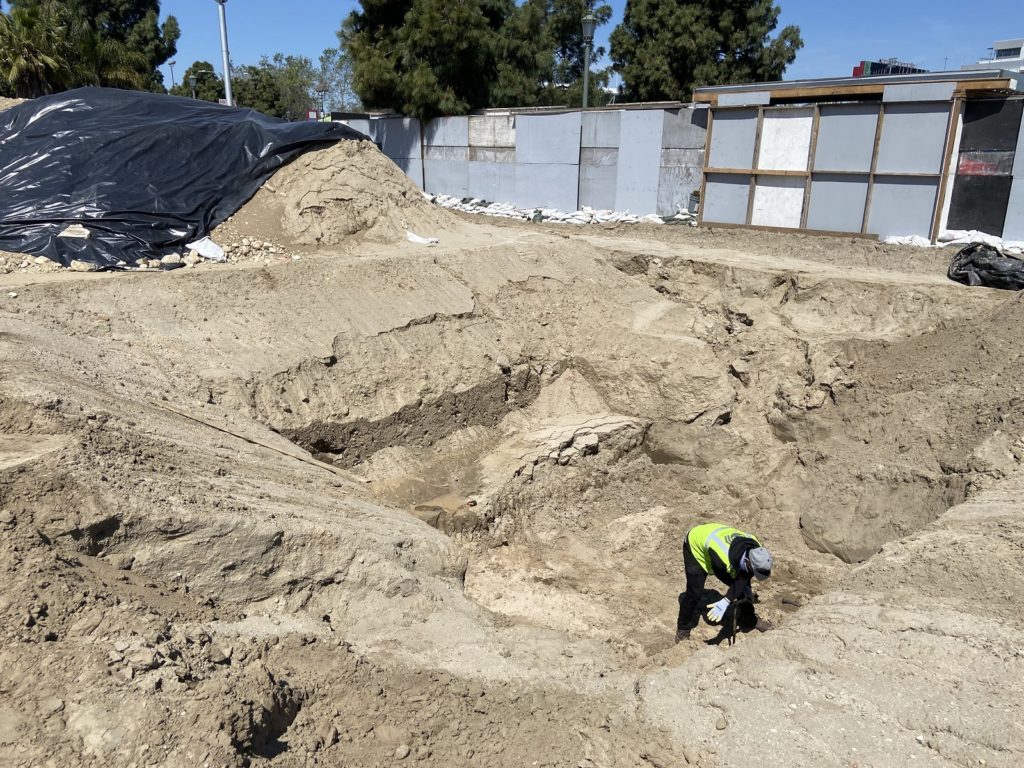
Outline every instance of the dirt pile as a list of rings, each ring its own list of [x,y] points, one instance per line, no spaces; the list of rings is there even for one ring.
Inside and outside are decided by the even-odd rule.
[[[301,259],[127,275],[5,275],[0,301],[0,762],[16,765],[387,765],[399,760],[427,765],[731,766],[757,755],[767,765],[903,764],[924,755],[941,765],[967,765],[972,749],[989,765],[1017,765],[1024,745],[1013,719],[1019,697],[1019,549],[1016,390],[1024,365],[1013,344],[1018,298],[956,286],[926,266],[901,272],[857,245],[858,269],[841,263],[834,240],[772,239],[789,253],[770,260],[702,232],[645,238],[614,232],[566,237],[527,227],[460,224],[439,247],[362,242],[357,250],[311,247]],[[696,522],[724,519],[761,536],[777,556],[774,577],[759,587],[759,611],[780,629],[724,647],[719,630],[702,623],[688,643],[672,644],[682,536]],[[238,236],[275,244],[282,240],[239,230]],[[943,512],[970,492],[975,500]]]
[[[376,241],[403,239],[407,230],[431,237],[454,224],[449,213],[430,204],[415,185],[369,141],[342,140],[327,148],[303,154],[277,172],[246,205],[225,223],[225,227],[258,239],[293,245],[316,246],[335,246],[348,243],[355,236]]]
[[[15,106],[24,102],[24,99],[15,99],[3,97],[0,97],[0,112]]]

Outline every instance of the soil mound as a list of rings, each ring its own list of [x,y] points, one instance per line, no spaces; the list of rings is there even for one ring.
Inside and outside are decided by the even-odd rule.
[[[339,245],[356,235],[381,242],[405,237],[406,229],[427,236],[451,226],[453,220],[449,214],[431,205],[410,179],[370,141],[343,140],[325,149],[304,154],[277,172],[252,199],[228,221],[247,233],[269,240],[300,245]]]
[[[8,109],[18,105],[24,102],[24,99],[13,99],[4,97],[0,97],[0,112]]]

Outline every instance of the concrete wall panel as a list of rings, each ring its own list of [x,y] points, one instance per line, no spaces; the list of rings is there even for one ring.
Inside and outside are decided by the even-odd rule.
[[[385,118],[374,121],[376,125],[376,142],[380,144],[385,155],[393,159],[400,158],[421,158],[420,131],[419,121],[413,118]]]
[[[807,228],[828,231],[858,233],[861,229],[868,184],[868,175],[859,176],[815,174],[812,183],[807,223]]]
[[[580,168],[580,208],[587,207],[599,210],[615,210],[615,192],[617,172],[617,167],[614,163],[610,165],[585,165]]]
[[[1024,178],[1024,121],[1022,121],[1021,129],[1019,135],[1016,147],[1015,160],[1013,168],[1013,176],[1017,178]]]
[[[572,112],[562,114],[530,115],[518,115],[516,121],[516,162],[522,164],[579,164],[581,129],[581,112]]]
[[[511,164],[515,163],[515,147],[478,147],[472,146],[468,148],[469,150],[469,157],[470,161]]]
[[[374,134],[375,130],[373,124],[375,122],[367,118],[365,119],[355,118],[338,121],[362,133],[371,140],[375,140]]]
[[[948,101],[952,100],[956,84],[952,82],[937,83],[897,84],[885,86],[883,92],[883,102],[887,103],[894,102],[927,102]]]
[[[892,104],[886,106],[876,169],[880,173],[940,173],[941,169],[950,109],[950,104]]]
[[[757,121],[757,110],[751,109],[731,110],[716,110],[712,126],[709,167],[717,168],[752,169]]]
[[[574,164],[530,164],[518,163],[514,166],[514,195],[510,201],[517,206],[527,208],[556,208],[563,211],[574,211],[578,209],[579,166]]]
[[[469,170],[469,165],[467,161],[432,159],[426,158],[423,163],[425,190],[432,194],[442,194],[460,197],[470,197]]]
[[[424,186],[423,171],[423,162],[421,158],[417,157],[411,158],[391,158],[400,169],[422,190]]]
[[[811,135],[813,123],[813,109],[787,107],[765,110],[763,121],[757,168],[768,170],[807,170]]]
[[[468,161],[469,157],[469,148],[465,146],[426,146],[424,149],[424,159],[455,161]]]
[[[718,98],[718,104],[722,107],[756,105],[766,105],[770,103],[771,97],[770,91],[755,91],[757,92],[734,93],[720,94]]]
[[[1024,241],[1024,177],[1015,177],[1013,181],[1003,229],[1003,239],[1009,241]]]
[[[582,148],[619,148],[620,130],[621,111],[589,111],[582,116]]]
[[[469,143],[469,118],[465,116],[457,116],[455,117],[440,117],[428,122],[424,131],[424,141],[427,146],[443,147],[467,147]]]
[[[938,180],[907,177],[875,178],[867,231],[882,236],[901,236],[918,235],[929,238],[937,193]]]
[[[470,161],[469,166],[469,196],[493,202],[511,202],[515,196],[515,168],[513,164],[478,162]]]
[[[814,169],[829,171],[870,171],[879,108],[874,105],[837,105],[821,107]]]
[[[677,110],[666,110],[664,114],[664,122],[662,148],[667,149],[698,149],[703,150],[705,146],[708,112],[708,108],[684,108]]]
[[[672,216],[680,210],[688,208],[690,193],[701,188],[702,172],[700,165],[682,165],[678,166],[661,167],[659,176],[658,199],[656,213],[663,216]],[[681,150],[697,152],[697,150]]]
[[[742,175],[709,174],[705,188],[705,197],[702,203],[703,212],[702,217],[703,221],[708,223],[745,224],[748,201],[750,177]]]
[[[615,209],[640,214],[654,213],[657,208],[663,126],[664,120],[662,110],[623,111],[621,121],[621,139],[616,187]]]
[[[661,167],[695,167],[699,170],[702,170],[704,153],[702,149],[662,149],[660,163]]]
[[[754,192],[754,202],[751,220],[753,225],[790,228],[799,228],[801,220],[805,185],[805,179],[796,177],[762,177],[758,178]]]
[[[515,117],[511,115],[471,115],[468,119],[469,145],[477,147],[514,147],[516,143],[515,126]]]
[[[588,166],[616,166],[618,162],[619,149],[595,148],[583,148],[581,151],[581,165]]]

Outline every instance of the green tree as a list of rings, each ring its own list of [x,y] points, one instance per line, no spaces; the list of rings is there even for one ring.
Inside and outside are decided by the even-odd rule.
[[[237,105],[248,107],[272,116],[290,120],[306,119],[308,111],[314,108],[318,102],[314,95],[314,89],[317,78],[317,70],[308,58],[277,53],[271,57],[263,56],[258,64],[232,68],[232,83],[233,95]]]
[[[206,101],[217,102],[225,97],[225,90],[223,81],[210,62],[200,60],[192,63],[185,71],[180,82],[170,89],[170,93],[177,96],[192,97],[191,77],[196,77],[195,98]]]
[[[362,0],[361,7],[347,18],[339,34],[344,48],[352,60],[354,88],[365,106],[372,109],[393,109],[416,117],[427,118],[442,114],[459,114],[489,105],[490,93],[498,73],[498,58],[501,47],[500,30],[515,8],[514,0]]]
[[[8,13],[0,13],[0,94],[25,98],[30,98],[63,90],[73,85],[72,61],[73,49],[70,41],[69,18],[63,7],[56,3],[49,3],[31,9],[17,8]]]
[[[324,103],[326,110],[354,110],[360,107],[359,95],[354,91],[351,59],[342,48],[327,48],[319,58],[319,70],[317,74],[317,83],[327,87]]]
[[[0,81],[7,92],[28,98],[85,85],[110,85],[118,87],[140,89],[147,85],[143,74],[146,62],[142,54],[115,40],[100,35],[90,21],[62,2],[48,1],[14,6],[9,14],[0,14]]]
[[[581,80],[584,67],[584,40],[582,30],[582,19],[588,10],[594,13],[597,27],[603,26],[611,19],[612,8],[607,3],[596,3],[591,0],[550,0],[549,24],[551,37],[555,46],[555,58],[554,81],[561,85],[571,85]],[[605,48],[591,41],[591,65],[606,54]]]
[[[175,17],[171,16],[160,24],[160,0],[62,0],[60,3],[72,17],[85,21],[99,39],[92,48],[107,51],[107,59],[114,51],[119,62],[111,73],[101,73],[100,85],[116,87],[130,87],[165,92],[162,73],[157,69],[176,53],[176,43],[180,36],[180,28]],[[11,9],[31,11],[50,4],[54,0],[11,0]],[[127,65],[139,74],[142,85],[128,85],[122,69]]]
[[[491,90],[488,107],[508,107],[531,106],[550,101],[550,96],[547,92],[551,87],[555,69],[555,46],[550,34],[549,15],[550,0],[526,0],[509,14],[499,34],[496,78]]]
[[[288,120],[306,120],[308,112],[319,104],[314,95],[314,90],[317,79],[317,71],[309,58],[302,56],[294,56],[277,53],[271,59],[269,64],[274,69],[279,93],[279,110],[273,115]],[[260,63],[262,67],[268,66],[265,56]]]
[[[611,38],[611,56],[615,69],[622,76],[624,97],[633,100],[689,100],[696,86],[780,79],[785,69],[794,59],[803,42],[796,26],[784,27],[775,38],[770,37],[778,24],[780,9],[772,0],[627,0],[623,21],[613,32]]]

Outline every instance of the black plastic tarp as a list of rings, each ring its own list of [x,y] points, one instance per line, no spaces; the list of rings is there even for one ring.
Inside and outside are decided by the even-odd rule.
[[[1024,260],[1003,253],[997,249],[983,244],[973,244],[961,249],[952,259],[947,274],[950,279],[969,286],[980,286],[1011,290],[1024,290]]]
[[[26,102],[0,113],[0,249],[44,256],[68,266],[73,258],[107,267],[182,251],[185,244],[203,237],[242,206],[274,171],[297,155],[341,139],[366,139],[361,133],[338,123],[280,121],[249,109],[231,108],[203,101],[147,93],[101,88],[83,88]],[[57,236],[73,223],[85,226],[90,238]]]

